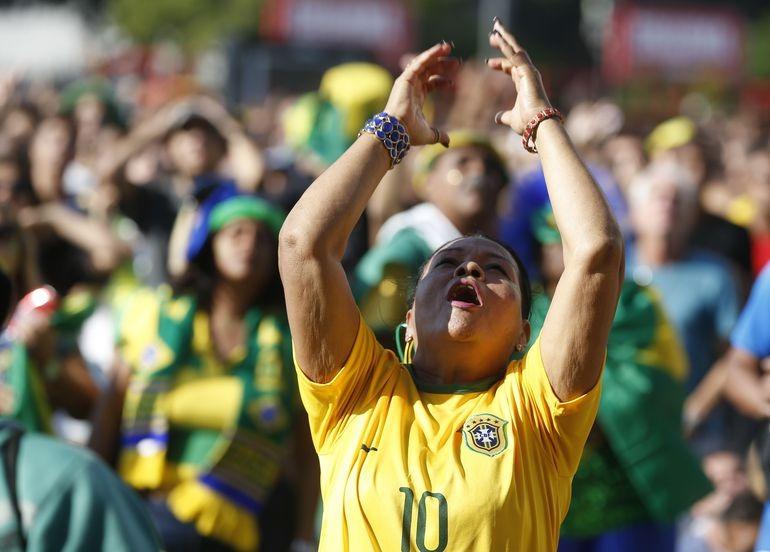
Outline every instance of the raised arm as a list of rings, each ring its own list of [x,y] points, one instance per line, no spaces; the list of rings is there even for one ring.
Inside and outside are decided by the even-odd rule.
[[[318,382],[329,382],[342,366],[350,353],[358,331],[359,317],[341,262],[348,238],[375,188],[390,167],[390,157],[382,143],[370,134],[362,134],[348,150],[311,185],[288,215],[280,234],[279,263],[286,299],[287,310],[297,361],[309,379]],[[441,43],[418,55],[395,82],[385,112],[397,118],[406,128],[413,146],[434,143],[438,135],[441,142],[448,146],[448,137],[429,126],[421,111],[426,94],[435,88],[450,85],[449,74],[456,69],[458,61],[445,57],[452,51],[449,44]]]
[[[240,189],[252,192],[258,188],[261,183],[264,172],[264,160],[261,153],[256,145],[246,133],[243,127],[227,110],[224,106],[213,98],[208,96],[200,96],[195,98],[193,104],[196,111],[214,125],[227,142],[227,156],[229,168]]]
[[[621,233],[602,193],[582,162],[562,126],[556,119],[547,119],[540,124],[536,132],[535,143],[542,165],[556,223],[563,241],[565,270],[558,284],[541,332],[540,345],[544,365],[553,390],[561,400],[569,400],[587,392],[596,384],[600,376],[609,332],[614,316],[623,277],[623,243]],[[529,121],[545,108],[551,107],[537,70],[515,39],[497,20],[489,43],[500,50],[504,57],[489,60],[489,66],[510,74],[518,93],[513,109],[499,114],[497,120],[521,134]]]

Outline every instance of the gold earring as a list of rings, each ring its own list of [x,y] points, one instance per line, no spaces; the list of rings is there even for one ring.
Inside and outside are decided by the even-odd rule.
[[[406,344],[404,354],[404,364],[412,364],[413,360],[415,346],[413,338],[409,335],[406,339]]]
[[[521,352],[523,350],[523,346],[521,344],[517,344],[516,346],[516,350],[517,352]]]

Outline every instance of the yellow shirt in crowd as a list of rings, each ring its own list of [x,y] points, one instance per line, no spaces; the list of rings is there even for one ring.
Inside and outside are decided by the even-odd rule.
[[[331,383],[313,383],[298,369],[301,396],[310,418],[312,437],[320,458],[324,512],[320,543],[320,551],[367,550],[402,551],[555,551],[561,522],[568,511],[571,481],[598,408],[600,384],[583,397],[563,403],[553,393],[542,363],[538,339],[523,360],[511,362],[503,378],[472,388],[448,390],[416,384],[408,368],[400,364],[393,353],[382,348],[362,320],[350,357]]]

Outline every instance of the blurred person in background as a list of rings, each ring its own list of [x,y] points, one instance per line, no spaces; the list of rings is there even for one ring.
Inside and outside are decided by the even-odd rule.
[[[168,185],[170,195],[176,198],[179,204],[186,198],[200,193],[198,178],[213,180],[226,178],[234,180],[238,188],[244,191],[254,191],[258,186],[262,177],[263,163],[261,155],[238,121],[233,118],[216,99],[202,95],[194,95],[171,101],[135,124],[129,133],[117,143],[110,156],[100,163],[100,176],[109,180],[133,158],[149,148],[162,144],[170,162],[170,181]]]
[[[724,359],[728,375],[725,384],[725,394],[744,414],[762,421],[764,427],[758,434],[756,445],[765,481],[766,489],[770,480],[770,439],[768,435],[767,421],[770,416],[770,339],[770,265],[762,271],[754,284],[749,299],[731,336],[731,346]],[[770,502],[766,502],[756,550],[770,550]]]
[[[256,146],[238,123],[217,100],[201,95],[186,97],[169,103],[136,124],[101,161],[98,172],[101,181],[120,186],[127,168],[141,157],[145,163],[158,163],[161,159],[157,151],[161,144],[171,167],[166,179],[161,175],[151,193],[160,190],[178,211],[168,247],[167,269],[171,276],[178,277],[184,272],[186,265],[185,253],[189,236],[198,206],[208,195],[221,186],[247,191],[255,191],[260,184],[264,171],[264,160]],[[127,201],[138,199],[133,190],[124,188],[121,197]],[[147,225],[143,221],[135,220],[140,227]]]
[[[136,495],[123,484],[112,470],[90,452],[28,430],[4,414],[0,414],[0,504],[3,514],[0,518],[0,548],[9,552],[29,550],[160,550],[159,542],[143,504]],[[0,326],[3,330],[14,302],[13,284],[8,276],[0,269]]]
[[[728,214],[737,221],[741,221],[751,232],[752,274],[756,278],[770,260],[770,143],[766,140],[747,152],[747,159],[742,173],[743,179],[743,193],[732,199],[728,208]]]
[[[51,406],[60,406],[61,400],[56,398],[60,394],[77,403],[78,410],[68,406],[64,409],[78,419],[88,418],[95,396],[96,382],[101,374],[94,372],[87,376],[76,370],[81,392],[70,391],[61,383],[59,370],[70,365],[70,360],[83,366],[83,350],[78,342],[81,328],[96,306],[98,295],[115,270],[131,255],[131,246],[108,221],[96,216],[87,201],[92,197],[93,186],[67,188],[66,172],[73,164],[76,138],[71,120],[62,114],[44,118],[35,130],[29,145],[29,187],[20,189],[14,202],[20,208],[7,212],[9,225],[18,227],[26,263],[30,263],[35,273],[35,281],[26,281],[19,291],[24,294],[43,284],[52,286],[60,298],[61,313],[50,319],[37,319],[32,335],[43,338],[48,347],[32,346],[38,371],[26,370],[33,377],[39,372],[46,381],[47,392],[38,389],[38,405],[46,404],[45,395],[51,400]],[[56,415],[56,432],[69,439],[84,442],[87,438],[87,425]],[[43,428],[50,429],[50,413],[38,409]],[[31,392],[12,384],[21,401]],[[19,353],[15,353],[13,366],[26,365]],[[21,368],[15,368],[17,375],[22,372]]]
[[[685,395],[682,383],[687,371],[687,360],[675,331],[665,315],[656,291],[627,280],[622,287],[618,306],[608,340],[606,361],[602,377],[602,394],[596,422],[589,437],[578,469],[573,479],[572,498],[569,511],[561,527],[560,552],[600,552],[608,550],[674,552],[677,518],[711,490],[711,486],[685,439],[681,422]],[[561,238],[549,203],[533,215],[530,221],[542,282],[536,286],[530,318],[533,343],[539,333],[564,268]]]
[[[637,174],[643,170],[647,162],[642,139],[634,134],[624,133],[609,138],[603,146],[601,152],[602,157],[615,178],[622,192],[626,194],[630,183]]]
[[[725,450],[712,453],[705,460],[703,464],[705,472],[714,485],[714,491],[694,505],[689,514],[680,520],[677,552],[749,552],[753,550],[757,537],[762,511],[762,504],[749,487],[744,458],[734,451]]]
[[[63,188],[66,195],[75,199],[82,208],[89,209],[91,196],[97,189],[99,182],[97,170],[99,161],[104,155],[108,155],[124,131],[125,124],[113,95],[112,89],[107,81],[95,78],[77,80],[61,91],[59,99],[60,104],[59,112],[71,120],[75,136],[72,159],[68,164],[63,175]]]
[[[71,121],[63,116],[45,118],[37,128],[30,144],[29,154],[31,187],[33,204],[18,212],[18,223],[23,230],[34,237],[36,259],[44,282],[50,284],[62,295],[66,295],[78,284],[100,284],[130,253],[130,249],[106,223],[91,217],[83,207],[78,204],[78,196],[68,194],[64,188],[64,172],[72,159],[75,137]]]
[[[662,122],[645,138],[645,144],[650,160],[663,163],[670,162],[680,167],[695,185],[697,197],[697,217],[689,233],[689,240],[692,247],[714,252],[730,262],[738,277],[741,296],[747,290],[751,275],[751,250],[749,236],[746,229],[726,219],[721,207],[715,207],[709,199],[712,190],[719,190],[728,186],[720,158],[719,144],[687,117],[680,116]]]
[[[0,135],[9,141],[15,151],[26,153],[29,143],[40,120],[40,113],[37,107],[32,103],[28,101],[22,101],[6,106],[2,113],[2,121],[0,124]]]
[[[687,353],[690,370],[685,386],[688,393],[693,391],[725,350],[729,336],[738,314],[738,285],[727,261],[712,252],[696,249],[690,245],[699,218],[698,187],[690,173],[676,162],[654,162],[634,179],[629,187],[628,198],[635,239],[627,254],[628,276],[640,285],[652,285],[660,291],[665,309],[680,337]],[[711,414],[710,421],[696,431],[693,442],[700,454],[723,447],[727,438],[740,438],[736,428],[728,427],[728,414],[722,410]]]
[[[388,70],[372,63],[352,62],[332,67],[324,73],[317,91],[304,94],[283,115],[283,128],[285,140],[295,154],[295,166],[312,180],[318,176],[335,161],[356,139],[359,131],[367,119],[377,113],[386,102],[394,79]],[[370,243],[369,218],[377,228],[383,222],[384,214],[392,208],[387,193],[371,199],[369,206],[356,225],[347,246],[343,262],[346,272],[351,273],[369,248]],[[304,188],[292,198],[290,209],[310,182],[303,180]],[[402,183],[395,179],[390,182],[395,189]]]
[[[75,418],[87,419],[98,396],[99,389],[84,363],[77,340],[80,328],[93,309],[92,295],[87,287],[75,286],[59,299],[55,312],[45,316],[30,311],[17,319],[13,335],[5,330],[0,338],[0,414],[17,420],[29,431],[53,432],[52,415],[59,408]],[[20,227],[15,217],[18,208],[29,200],[26,189],[14,184],[7,190],[0,216],[0,266],[13,282],[12,307],[16,308],[22,298],[47,282],[38,261],[36,236]]]
[[[188,270],[172,292],[143,290],[130,297],[121,316],[118,346],[121,362],[96,418],[92,446],[113,463],[127,483],[144,493],[166,550],[287,550],[294,535],[299,542],[312,543],[314,515],[318,496],[318,467],[309,440],[306,418],[298,403],[291,357],[291,348],[277,268],[277,234],[283,220],[282,213],[266,201],[221,187],[202,202],[188,246]],[[293,487],[284,483],[292,474],[298,480]],[[296,473],[287,473],[287,466],[295,468]]]
[[[32,202],[32,194],[30,184],[29,168],[26,158],[26,151],[18,149],[0,133],[0,220],[6,222],[11,220],[16,212]]]
[[[415,164],[414,184],[424,201],[413,207],[389,218],[380,228],[373,246],[360,261],[353,275],[352,287],[364,319],[384,345],[393,346],[392,329],[403,321],[409,306],[408,291],[419,276],[421,269],[436,248],[453,239],[479,232],[492,236],[496,234],[498,198],[508,181],[505,163],[490,142],[483,136],[469,131],[458,130],[449,133],[449,149],[439,144],[427,146],[418,154]]]

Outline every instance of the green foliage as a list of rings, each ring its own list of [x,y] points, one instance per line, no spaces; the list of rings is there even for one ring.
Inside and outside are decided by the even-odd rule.
[[[770,13],[767,13],[749,26],[749,36],[747,46],[747,68],[749,73],[754,76],[770,77]]]
[[[426,48],[442,40],[452,40],[456,47],[456,53],[464,57],[475,52],[476,48],[477,1],[459,0],[421,0],[411,5],[417,21],[417,49]]]
[[[258,28],[258,17],[264,0],[109,0],[109,12],[113,19],[129,36],[138,41],[144,43],[165,39],[174,40],[188,53],[199,51],[215,40],[232,33],[256,33]]]

